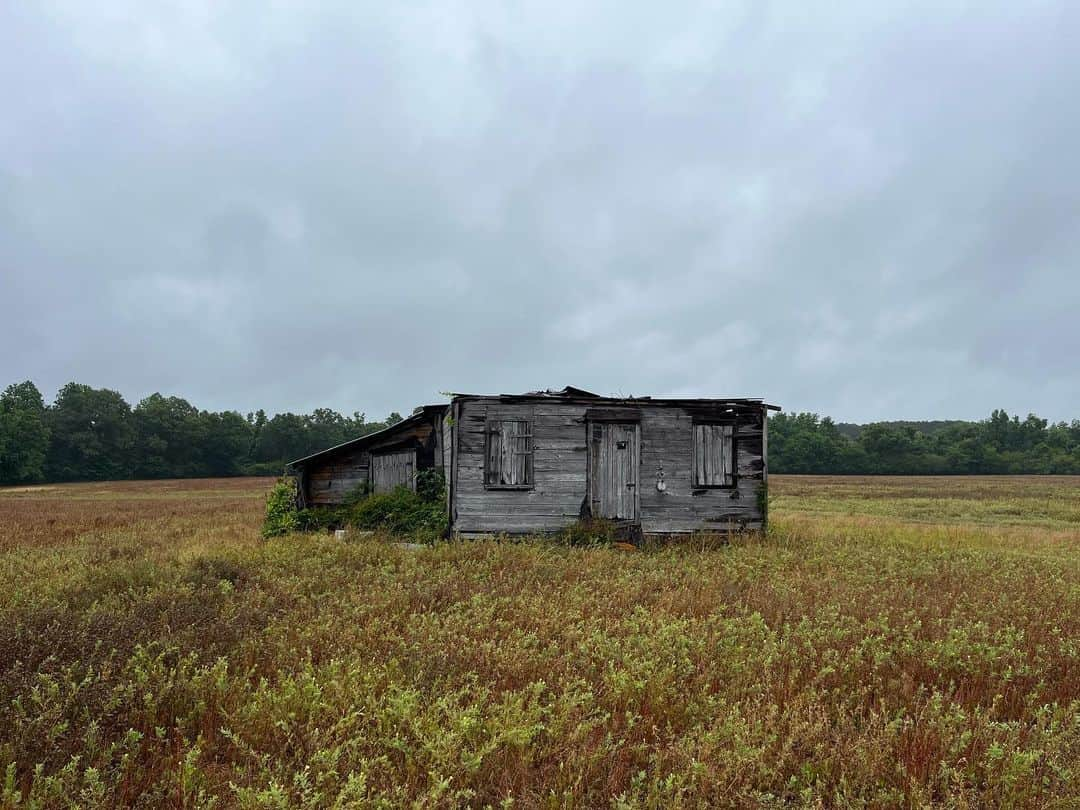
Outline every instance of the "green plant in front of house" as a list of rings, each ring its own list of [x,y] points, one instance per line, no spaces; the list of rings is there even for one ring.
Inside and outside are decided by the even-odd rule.
[[[429,468],[417,472],[415,480],[415,490],[417,495],[425,501],[445,503],[446,493],[446,477],[442,468]]]
[[[420,542],[434,542],[445,534],[447,527],[446,501],[440,496],[433,495],[433,487],[426,487],[424,492],[414,492],[403,486],[390,492],[371,495],[349,509],[346,520],[351,525],[363,530],[381,530],[398,535],[411,537]]]
[[[318,506],[299,510],[297,514],[297,530],[301,531],[322,532],[343,528],[347,523],[348,509],[344,506],[339,507],[325,506]]]
[[[374,494],[366,482],[349,491],[340,506],[319,506],[297,509],[295,485],[290,479],[281,479],[267,495],[267,507],[262,533],[267,538],[283,535],[294,531],[323,532],[348,526],[366,530],[378,530],[424,542],[433,542],[445,534],[447,527],[445,478],[441,470],[423,470],[416,477],[416,492],[402,486],[391,492]]]
[[[283,478],[278,481],[267,495],[265,516],[262,528],[262,536],[268,538],[283,535],[299,529],[298,511],[296,503],[296,486],[293,479]]]

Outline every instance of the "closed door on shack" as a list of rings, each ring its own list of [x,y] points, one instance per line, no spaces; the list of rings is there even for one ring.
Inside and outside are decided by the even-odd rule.
[[[590,487],[591,511],[594,516],[616,520],[636,521],[638,517],[638,462],[639,428],[638,423],[600,422],[590,424]]]

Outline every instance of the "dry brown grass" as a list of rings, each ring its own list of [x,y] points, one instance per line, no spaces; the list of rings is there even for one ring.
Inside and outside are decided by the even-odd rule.
[[[150,532],[155,528],[176,531],[197,524],[218,524],[245,531],[261,519],[265,491],[273,480],[266,478],[213,479],[65,484],[0,488],[0,550],[32,547],[37,548],[79,541],[93,542],[118,531],[135,529]]]
[[[1080,530],[1080,477],[1072,476],[771,476],[773,507],[781,511],[816,512],[835,514],[864,514],[890,517],[905,522],[956,522],[989,526],[1029,525]]]
[[[0,493],[0,738],[0,774],[10,774],[0,802],[35,801],[44,806],[496,806],[511,799],[518,807],[823,806],[1077,807],[1080,792],[1080,526],[1069,516],[1079,479],[837,479],[774,477],[771,534],[704,551],[690,545],[651,554],[484,541],[409,552],[376,539],[342,543],[321,535],[258,540],[264,481],[126,483]]]

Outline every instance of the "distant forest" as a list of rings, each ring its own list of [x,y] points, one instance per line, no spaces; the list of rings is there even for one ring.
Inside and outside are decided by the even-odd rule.
[[[288,461],[386,427],[403,419],[393,412],[383,421],[368,422],[362,413],[345,416],[329,409],[317,409],[310,414],[280,413],[270,417],[262,410],[244,415],[234,411],[212,412],[198,409],[183,398],[153,394],[131,407],[118,392],[70,382],[59,390],[55,402],[47,407],[37,387],[29,381],[9,386],[0,397],[0,484],[42,482],[203,477],[280,474]]]
[[[894,421],[858,425],[839,423],[812,413],[778,413],[769,417],[768,432],[769,471],[780,473],[857,474],[1080,474],[1080,421],[1051,423],[1030,413],[1024,420],[999,409],[992,412],[988,419],[975,422],[957,421]]]
[[[118,392],[70,382],[59,391],[54,404],[46,405],[38,388],[30,381],[10,385],[0,396],[0,484],[44,482],[280,474],[288,461],[394,424],[403,417],[393,412],[385,420],[368,422],[363,412],[345,416],[325,407],[308,414],[280,413],[270,417],[262,410],[244,415],[234,411],[212,412],[198,409],[183,398],[153,394],[131,407]],[[813,413],[773,414],[769,420],[769,469],[777,473],[874,474],[1080,474],[1080,420],[1052,424],[1032,414],[1022,419],[997,409],[983,421],[881,422],[862,425],[839,423]]]

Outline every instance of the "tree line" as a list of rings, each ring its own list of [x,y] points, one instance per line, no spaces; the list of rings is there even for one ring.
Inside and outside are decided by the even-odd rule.
[[[153,394],[131,407],[118,392],[75,383],[63,386],[50,406],[32,381],[9,385],[0,396],[0,485],[36,482],[280,474],[286,462],[391,425],[403,418],[395,412],[382,421],[368,422],[362,412],[346,416],[324,407],[307,414],[280,413],[270,417],[262,410],[244,415],[234,411],[211,412],[196,408],[183,398]],[[769,418],[769,468],[776,473],[862,474],[1080,474],[1080,421],[1053,423],[1030,414],[1024,420],[995,409],[988,419],[976,422],[882,422],[863,425],[839,424],[813,413],[776,413]]]
[[[213,412],[198,409],[183,398],[153,394],[131,407],[118,392],[71,382],[60,389],[53,404],[46,405],[38,388],[30,381],[9,385],[0,396],[0,484],[52,481],[78,481],[280,474],[288,461],[392,425],[403,418],[394,412],[383,421],[368,422],[362,412],[348,417],[323,407],[308,414],[280,413],[270,417],[262,409],[244,416],[234,411]]]
[[[1024,420],[998,408],[987,419],[975,422],[882,422],[863,425],[840,425],[815,413],[780,413],[770,416],[768,426],[769,470],[778,473],[938,475],[965,474],[1080,474],[1080,421],[1051,423],[1030,413]]]

